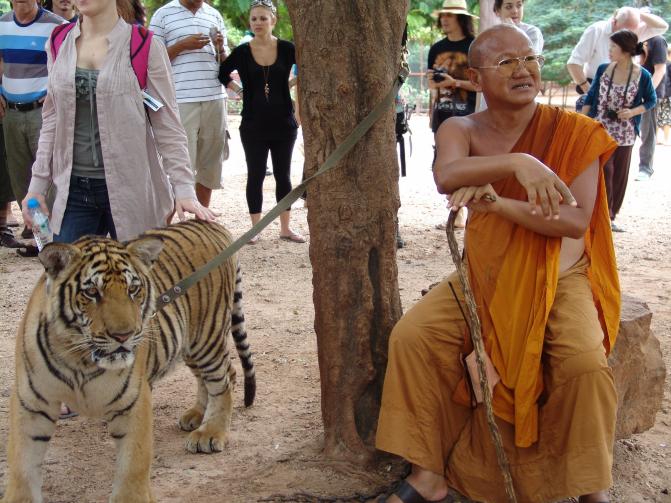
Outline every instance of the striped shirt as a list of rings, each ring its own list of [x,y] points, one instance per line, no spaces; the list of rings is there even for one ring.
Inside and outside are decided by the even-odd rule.
[[[219,64],[216,62],[214,45],[211,43],[198,50],[185,51],[176,56],[171,62],[178,103],[198,102],[222,99],[226,97],[222,86],[218,79]],[[194,14],[182,5],[179,0],[173,0],[156,11],[151,19],[150,28],[156,37],[168,47],[189,36],[200,33],[209,36],[211,26],[216,28],[224,35],[224,47],[228,54],[226,31],[222,16],[218,11],[206,3]]]
[[[52,31],[56,26],[65,22],[62,18],[40,7],[36,19],[27,24],[20,24],[15,18],[13,12],[8,12],[0,17],[0,54],[3,64],[2,86],[1,91],[7,101],[17,103],[29,103],[40,99],[46,95],[47,89],[47,57],[45,46]]]

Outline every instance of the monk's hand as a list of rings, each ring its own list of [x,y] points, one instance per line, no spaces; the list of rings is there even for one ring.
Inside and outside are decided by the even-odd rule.
[[[467,206],[471,210],[482,213],[488,213],[497,212],[499,209],[501,199],[491,185],[491,183],[477,188],[473,197]]]
[[[527,154],[522,154],[521,162],[517,164],[514,175],[526,191],[531,213],[537,214],[539,204],[543,215],[547,219],[559,219],[560,203],[575,207],[577,204],[567,185],[549,168],[532,156]]]
[[[448,196],[448,208],[452,211],[456,211],[465,206],[470,208],[477,205],[483,209],[475,211],[491,211],[494,209],[491,205],[497,202],[498,196],[491,184],[482,186],[473,186],[463,187],[457,190],[452,194]]]

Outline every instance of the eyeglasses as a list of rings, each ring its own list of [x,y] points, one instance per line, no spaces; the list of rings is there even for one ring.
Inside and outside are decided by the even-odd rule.
[[[253,8],[261,6],[269,9],[274,13],[276,12],[276,8],[273,3],[272,0],[252,0],[251,4],[250,5],[250,10]]]
[[[509,58],[499,61],[498,65],[491,66],[471,67],[475,69],[497,69],[502,76],[507,77],[511,76],[522,66],[532,73],[539,72],[542,67],[543,67],[545,60],[544,56],[540,55],[528,55],[530,56],[525,56],[513,58]]]

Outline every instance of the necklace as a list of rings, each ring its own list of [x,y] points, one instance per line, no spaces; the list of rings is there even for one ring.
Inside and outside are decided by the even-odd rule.
[[[269,81],[268,83],[270,66],[262,66],[262,68],[264,79],[264,90],[265,98],[268,103],[269,100],[270,90]]]

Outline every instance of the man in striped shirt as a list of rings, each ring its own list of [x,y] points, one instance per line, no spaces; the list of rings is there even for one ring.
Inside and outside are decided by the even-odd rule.
[[[209,206],[212,190],[221,188],[221,176],[226,136],[226,94],[218,79],[219,63],[226,55],[226,31],[221,14],[202,0],[173,0],[156,11],[151,20],[150,28],[158,38],[164,42],[171,60],[178,104],[182,123],[187,133],[190,160],[195,173],[197,198],[202,205]]]
[[[53,28],[63,23],[63,19],[41,8],[35,0],[12,0],[12,11],[0,16],[0,58],[2,82],[0,89],[0,115],[3,119],[3,129],[7,159],[8,172],[14,198],[18,201],[22,201],[27,191],[31,176],[31,168],[35,158],[42,121],[41,114],[42,103],[47,92],[47,57],[45,46]],[[31,237],[31,232],[25,228],[22,237]]]

